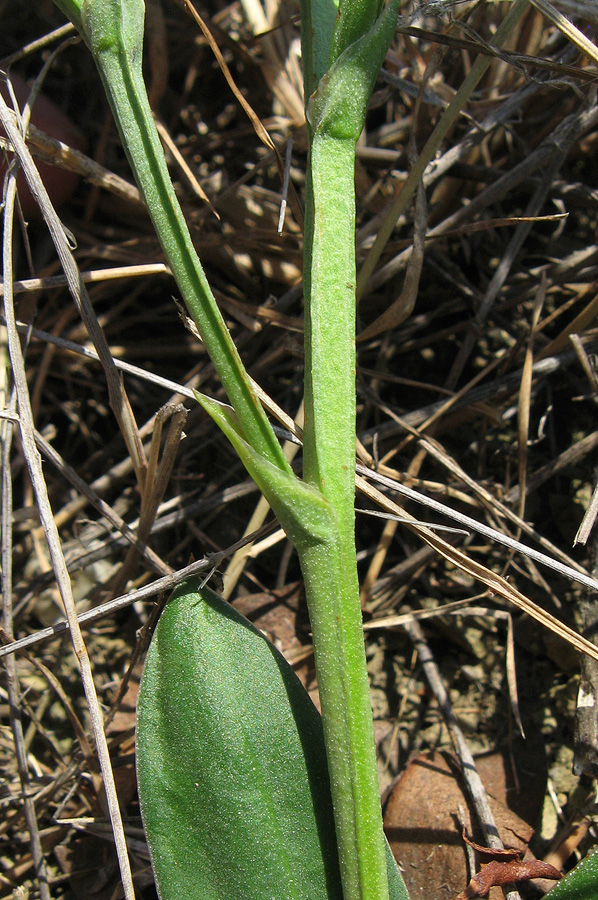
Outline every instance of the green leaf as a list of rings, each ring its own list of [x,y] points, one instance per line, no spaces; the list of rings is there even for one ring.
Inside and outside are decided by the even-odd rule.
[[[305,103],[315,89],[320,79],[329,68],[332,43],[338,12],[338,0],[301,0],[301,29],[302,63],[304,82]]]
[[[400,870],[395,860],[389,845],[385,838],[386,857],[387,863],[387,870],[389,893],[389,900],[410,900],[405,883]]]
[[[344,50],[357,40],[373,26],[381,11],[382,5],[381,1],[365,0],[340,0],[336,19],[329,63],[329,67],[337,60]]]
[[[70,19],[74,26],[81,32],[82,28],[81,13],[82,0],[54,0],[55,4],[63,13],[66,17]]]
[[[289,665],[264,636],[215,593],[189,581],[177,589],[161,617],[148,654],[139,697],[137,743],[137,762],[141,808],[161,900],[255,900],[342,899],[331,801],[320,720],[313,704]]]
[[[132,169],[163,249],[180,291],[229,398],[242,424],[245,437],[267,458],[280,468],[290,470],[280,446],[257,397],[208,283],[171,181],[162,147],[148,99],[142,69],[145,5],[144,0],[56,0],[57,4],[73,21],[93,54]]]
[[[159,894],[165,900],[342,900],[333,815],[320,716],[290,666],[268,640],[218,595],[192,579],[177,588],[161,617],[148,653],[138,700],[137,761],[140,803]],[[409,900],[401,877],[387,846],[387,866],[392,900]]]
[[[307,546],[332,541],[335,534],[336,516],[334,510],[319,491],[299,479],[290,468],[281,470],[253,448],[244,438],[239,422],[231,409],[195,391],[195,396],[198,402],[220,428],[233,446],[248,473],[263,493],[288,537],[300,551]]]
[[[564,879],[556,884],[546,895],[551,900],[594,900],[598,895],[598,852],[594,852],[579,863]]]

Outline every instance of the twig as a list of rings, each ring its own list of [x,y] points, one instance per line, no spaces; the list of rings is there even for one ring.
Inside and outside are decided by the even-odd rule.
[[[154,581],[145,586],[81,613],[76,618],[77,625],[83,625],[128,607],[137,602],[148,600],[161,593],[171,591],[181,582],[198,574],[216,570],[221,563],[238,549],[252,543],[279,526],[274,522],[249,535],[224,550],[210,555],[194,562],[188,566]],[[4,657],[45,640],[60,636],[71,629],[70,620],[61,622],[15,641],[5,646],[0,646],[0,658]]]
[[[396,492],[449,517],[468,528],[523,554],[556,571],[565,577],[585,585],[593,590],[598,592],[598,580],[584,572],[563,564],[530,547],[522,544],[509,536],[487,526],[460,512],[450,509],[437,501],[380,474],[358,463],[356,469],[357,473]]]
[[[474,327],[470,330],[463,342],[455,360],[446,383],[446,387],[453,388],[458,381],[477,341],[481,324],[486,320],[510,272],[514,262],[532,228],[531,222],[524,222],[518,226],[488,287],[481,305],[476,312]],[[576,112],[558,124],[558,135],[553,132],[544,142],[545,146],[551,149],[551,158],[542,179],[526,209],[526,216],[534,216],[539,213],[545,201],[554,179],[573,143],[587,130],[594,127],[598,119],[598,108],[593,106],[580,112]]]
[[[159,504],[162,500],[170,478],[182,436],[182,432],[187,416],[187,411],[182,404],[169,404],[160,409],[156,417],[156,425],[153,430],[145,480],[141,500],[141,508],[137,530],[140,541],[148,542]],[[131,546],[121,567],[111,584],[111,593],[121,593],[132,576],[138,560],[135,546]],[[160,449],[163,423],[170,417],[170,426],[161,459],[158,463]]]
[[[358,276],[358,297],[364,293],[367,283],[400,215],[404,212],[428,165],[432,161],[445,137],[460,115],[465,105],[490,64],[490,57],[479,57],[475,63],[440,120],[419,156],[416,165],[412,167],[407,180],[402,187],[390,213],[383,224]],[[515,0],[493,37],[494,43],[498,48],[526,11],[527,5],[525,1]]]
[[[581,567],[577,569],[557,561],[469,517],[452,510],[444,505],[395,481],[385,478],[365,467],[358,465],[358,472],[410,498],[458,521],[467,527],[509,547],[525,554],[544,565],[557,571],[565,577],[577,580],[594,590],[598,590],[598,581],[587,575]],[[193,390],[177,383],[120,360],[114,360],[116,367],[184,396],[194,397]],[[36,329],[30,329],[33,335],[57,344],[72,352],[92,358],[97,358],[95,352]],[[543,363],[549,364],[551,369],[575,357],[572,353],[562,354],[559,360],[544,360],[533,368],[542,372],[546,367]],[[295,425],[288,415],[285,419],[286,432],[281,433],[283,437],[297,436]],[[515,373],[514,377],[505,378],[503,382],[516,384],[521,375]],[[18,328],[26,329],[25,325]]]
[[[145,469],[145,461],[136,423],[129,401],[98,322],[70,246],[67,234],[50,201],[45,187],[34,164],[30,153],[15,123],[15,116],[0,94],[0,120],[23,170],[32,194],[37,200],[51,235],[68,282],[71,293],[96,349],[106,376],[111,407],[118,422],[134,466],[138,480],[142,482]]]
[[[98,495],[62,458],[58,452],[35,430],[35,440],[38,447],[46,459],[50,461],[72,485],[75,489],[85,496],[101,515],[107,519],[158,574],[170,574],[172,570],[127,524],[113,509],[110,505],[101,499]]]
[[[136,277],[159,274],[170,274],[168,267],[162,263],[149,263],[151,264],[111,267],[80,272],[81,280],[85,283],[103,282],[109,280]],[[46,290],[69,285],[66,275],[55,275],[46,277],[26,279],[14,282],[13,296],[29,291]],[[5,287],[0,284],[0,297],[3,293]],[[40,332],[40,336],[47,333]],[[97,355],[93,358],[99,359]]]
[[[530,0],[531,3],[541,12],[571,41],[584,53],[588,55],[594,62],[598,63],[598,49],[594,43],[590,40],[572,23],[550,3],[545,0]]]
[[[574,736],[574,751],[573,770],[575,774],[595,778],[598,774],[598,661],[585,656],[582,660],[576,704]],[[579,602],[579,611],[583,632],[590,639],[598,644],[598,607],[595,596],[585,591]],[[598,573],[598,534],[594,533],[590,545],[590,551],[594,572]]]
[[[489,589],[528,614],[546,627],[566,640],[579,651],[598,659],[598,648],[585,638],[561,622],[549,613],[531,601],[504,578],[469,557],[463,552],[442,539],[430,529],[415,523],[412,517],[378,490],[367,483],[361,476],[356,475],[357,488],[381,507],[392,514],[403,518],[406,526],[413,529],[427,544],[435,548],[439,553],[458,567],[486,585]],[[587,575],[582,582],[592,581]],[[579,572],[575,578],[580,579]]]
[[[109,813],[113,826],[115,843],[126,900],[134,900],[135,895],[122,822],[107,743],[102,724],[102,715],[97,696],[88,653],[78,624],[68,571],[65,562],[44,479],[40,455],[35,445],[33,420],[22,352],[16,328],[11,288],[13,277],[12,244],[12,228],[16,184],[8,195],[5,208],[3,244],[4,308],[7,325],[8,343],[17,399],[22,447],[37,503],[57,583],[63,602],[80,671],[104,782]],[[22,151],[26,149],[6,104],[0,94],[0,114],[5,130],[14,144],[20,144]],[[56,235],[65,236],[55,212],[54,226]],[[51,206],[41,179],[38,186],[43,190],[46,207]]]
[[[598,482],[594,488],[590,502],[574,539],[573,545],[582,544],[586,544],[595,521],[598,514]],[[569,338],[573,346],[591,388],[593,390],[595,399],[598,399],[598,380],[594,367],[591,363],[580,339],[578,334],[570,334]]]
[[[547,288],[547,279],[543,271],[535,298],[524,362],[518,400],[518,467],[520,494],[518,513],[520,518],[524,519],[526,493],[527,471],[527,455],[529,431],[530,405],[533,379],[532,375],[534,342],[541,313],[545,300]]]
[[[411,639],[421,661],[425,674],[451,738],[461,769],[462,776],[477,814],[485,842],[489,847],[500,849],[504,847],[489,803],[487,794],[476,767],[472,753],[454,715],[448,694],[431,651],[418,621],[404,622],[403,627]],[[507,900],[519,900],[519,892],[512,891],[507,894]]]
[[[5,71],[14,63],[27,56],[45,48],[50,44],[59,40],[61,41],[75,33],[75,29],[72,23],[68,22],[40,38],[33,41],[25,45],[17,51],[5,57],[0,60],[0,65]]]
[[[594,431],[574,443],[555,458],[545,465],[540,467],[527,478],[526,493],[528,494],[539,489],[545,482],[558,473],[579,463],[598,446],[598,431]],[[503,500],[505,504],[518,503],[520,496],[519,484],[518,484],[504,494]]]
[[[25,819],[29,833],[32,860],[41,900],[51,900],[47,870],[37,821],[35,801],[32,795],[27,753],[25,747],[19,701],[21,695],[16,660],[12,656],[5,661],[7,690],[9,705],[10,722],[13,735]],[[13,621],[12,546],[12,520],[13,510],[10,460],[14,422],[7,419],[0,423],[0,434],[2,442],[1,489],[1,540],[0,548],[2,595],[2,616],[3,630],[12,638]],[[11,175],[5,197],[5,215],[8,215],[14,203],[16,179]],[[16,404],[14,394],[9,401],[9,407],[14,413]]]

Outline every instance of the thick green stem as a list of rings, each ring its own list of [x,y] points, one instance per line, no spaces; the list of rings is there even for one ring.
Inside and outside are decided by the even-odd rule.
[[[388,897],[387,871],[372,720],[360,609],[354,543],[350,560],[348,541],[337,539],[299,552],[309,609],[334,811],[344,896],[345,900],[383,900]]]
[[[336,514],[336,532],[329,541],[298,547],[312,627],[345,900],[382,900],[389,895],[368,681],[363,638],[355,548],[354,519],[355,418],[355,245],[354,142],[317,133],[312,140],[306,200],[306,260],[304,281],[306,296],[306,418],[304,432],[304,479],[323,494]]]

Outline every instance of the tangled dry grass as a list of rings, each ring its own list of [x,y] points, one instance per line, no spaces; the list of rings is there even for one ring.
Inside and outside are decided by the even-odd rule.
[[[471,530],[446,538],[474,561],[467,571],[396,522],[358,515],[358,543],[375,711],[382,728],[385,778],[401,770],[413,751],[444,746],[449,738],[407,637],[389,617],[463,600],[458,614],[426,619],[425,629],[469,745],[477,752],[503,745],[511,732],[515,672],[519,675],[519,707],[528,734],[539,736],[537,766],[548,766],[559,816],[544,811],[535,852],[560,851],[563,863],[592,844],[593,791],[598,751],[574,713],[579,655],[512,606],[513,634],[506,686],[502,590],[474,577],[482,564],[564,623],[592,637],[595,618],[591,581],[575,582],[570,571],[593,573],[598,561],[594,534],[573,546],[595,483],[597,377],[595,372],[598,190],[598,64],[534,3],[499,53],[488,47],[509,3],[437,2],[405,6],[358,147],[356,172],[359,258],[358,435],[361,458],[370,468],[526,544],[568,567],[568,576]],[[28,141],[35,158],[78,173],[78,186],[59,209],[91,300],[92,310],[123,381],[135,426],[125,439],[115,426],[104,370],[93,356],[90,333],[67,289],[47,228],[29,209],[13,235],[14,287],[37,448],[75,599],[101,702],[139,895],[152,897],[153,886],[138,813],[133,763],[135,694],[143,651],[143,629],[166,583],[191,561],[219,571],[227,596],[255,615],[272,614],[266,625],[309,682],[309,634],[302,613],[297,562],[226,442],[192,402],[192,388],[224,400],[209,360],[173,302],[177,292],[135,188],[88,51],[64,34],[30,47],[63,23],[50,1],[26,4],[3,0],[3,69],[33,79],[52,56],[41,88],[81,132],[81,149],[60,151],[33,126]],[[148,0],[147,73],[150,96],[194,240],[244,361],[266,394],[291,417],[302,416],[301,200],[306,160],[297,9],[293,3],[207,2],[199,8],[245,105],[231,90],[204,32],[183,7]],[[38,896],[71,897],[115,897],[118,879],[78,666],[62,623],[64,614],[25,458],[3,327],[3,361],[3,639],[46,636],[5,657],[1,690],[0,896]],[[426,144],[478,59],[491,53],[488,71],[424,167]],[[593,2],[562,5],[586,40],[596,42],[598,22]],[[281,168],[285,153],[291,186],[284,228],[280,234]],[[564,843],[564,824],[581,823],[579,847]],[[438,513],[405,499],[417,519],[438,522]],[[582,676],[589,692],[597,680],[592,659],[584,658]],[[249,549],[233,553],[239,540],[265,526]],[[421,166],[412,201],[401,189]]]

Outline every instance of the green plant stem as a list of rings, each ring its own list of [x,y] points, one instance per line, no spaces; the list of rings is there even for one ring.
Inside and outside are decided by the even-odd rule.
[[[312,632],[338,845],[344,900],[383,900],[388,897],[388,884],[373,730],[361,616],[358,603],[359,596],[354,546],[349,560],[349,543],[339,536],[334,540],[298,552],[304,579]]]
[[[345,49],[356,42],[373,26],[379,15],[383,6],[382,0],[339,0],[329,62],[329,67],[336,61]]]
[[[345,900],[382,900],[389,895],[368,681],[359,598],[354,526],[355,408],[355,251],[354,141],[316,133],[312,141],[306,196],[305,291],[310,303],[306,304],[306,408],[304,434],[304,479],[326,497],[335,513],[336,525],[329,541],[297,547],[303,573],[312,628]]]
[[[96,61],[132,169],[168,261],[190,314],[196,325],[248,441],[269,460],[285,471],[291,471],[251,384],[217,305],[194,247],[181,209],[174,191],[148,100],[141,67],[143,42],[144,0],[85,0],[81,9],[82,31]]]
[[[324,495],[339,512],[344,509],[350,519],[352,535],[354,514],[355,418],[355,240],[354,142],[317,134],[313,138],[307,172],[304,286],[305,296],[309,298],[305,313],[305,385],[304,478]]]

